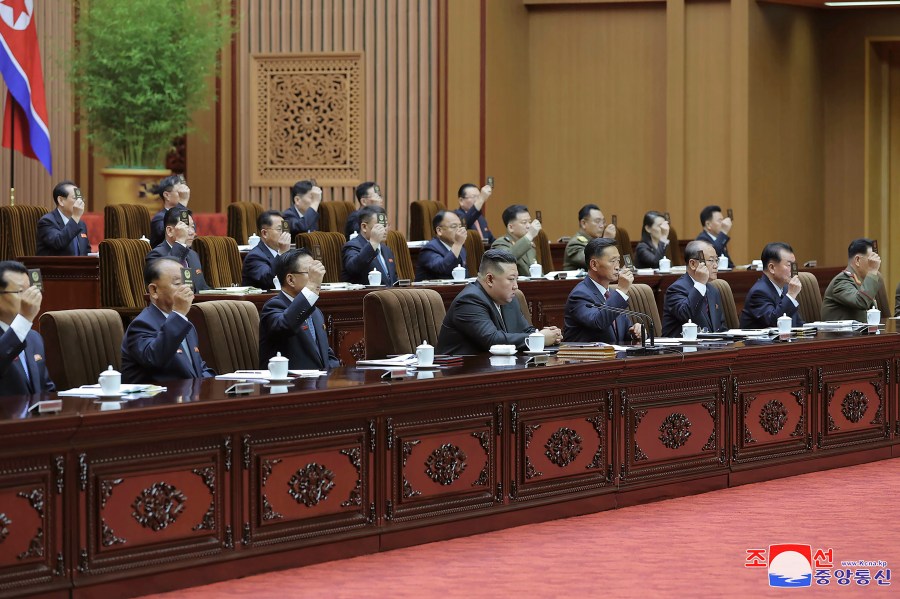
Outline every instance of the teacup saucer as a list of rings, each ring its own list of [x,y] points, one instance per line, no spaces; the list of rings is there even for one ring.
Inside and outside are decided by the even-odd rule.
[[[552,353],[550,351],[546,350],[541,350],[537,351],[527,350],[528,351],[523,351],[524,354],[529,355],[540,355]]]
[[[295,377],[286,378],[274,379],[275,378],[266,379],[267,381],[266,386],[276,385],[277,386],[281,386],[289,384],[295,381]]]

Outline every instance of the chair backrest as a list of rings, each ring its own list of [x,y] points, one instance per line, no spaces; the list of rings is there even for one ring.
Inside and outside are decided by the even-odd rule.
[[[547,273],[555,270],[550,248],[550,244],[549,239],[545,231],[541,229],[533,241],[536,252],[536,258],[538,263],[542,265],[543,272]]]
[[[668,238],[669,240],[669,244],[666,250],[666,255],[670,260],[672,266],[684,266],[685,262],[684,257],[679,245],[679,240],[675,229],[670,227]]]
[[[0,207],[0,259],[7,260],[13,260],[21,256],[32,256],[36,254],[37,223],[41,217],[48,213],[48,209],[42,206],[22,205]]]
[[[709,281],[709,284],[715,287],[719,292],[722,301],[726,326],[730,329],[735,329],[740,328],[738,315],[734,298],[733,293],[727,281],[720,279]]]
[[[801,291],[797,298],[799,302],[799,310],[802,320],[807,323],[821,320],[822,309],[823,301],[820,290],[819,283],[815,275],[809,272],[797,272],[802,285]]]
[[[419,200],[411,202],[410,207],[409,240],[428,240],[433,237],[432,220],[441,210],[445,209],[444,205],[436,201],[430,200]]]
[[[227,208],[227,235],[235,240],[239,245],[243,245],[247,244],[249,236],[256,232],[257,217],[264,212],[264,208],[260,203],[239,201],[229,204]]]
[[[466,251],[467,265],[469,276],[475,276],[479,268],[484,251],[484,246],[483,241],[479,233],[475,230],[469,229],[467,232],[467,238],[463,245]]]
[[[630,286],[628,292],[629,299],[628,300],[629,309],[649,315],[652,319],[654,327],[654,336],[661,335],[662,327],[660,316],[653,291],[651,287],[645,284],[635,283]],[[646,327],[646,323],[642,323]]]
[[[315,257],[314,246],[318,245],[322,255],[322,262],[326,269],[326,274],[322,282],[329,283],[339,282],[342,268],[342,247],[346,242],[346,238],[343,233],[318,231],[309,233],[299,233],[296,237],[296,247],[305,248]]]
[[[146,206],[137,204],[113,204],[104,207],[104,239],[121,238],[138,239],[142,236],[149,238],[150,234],[150,212]]]
[[[243,370],[259,368],[259,311],[252,302],[240,300],[219,300],[194,303],[187,316],[197,329],[200,353],[207,365],[220,374]]]
[[[122,319],[116,311],[104,309],[81,309],[45,312],[40,318],[41,332],[45,347],[45,358],[49,374],[59,391],[97,382],[99,374],[111,365],[117,370],[121,370],[121,348],[124,332]]]
[[[105,239],[99,243],[99,259],[101,306],[105,308],[142,310],[146,305],[144,297],[145,287],[143,280],[143,272],[146,256],[150,251],[150,244],[146,241],[131,239]]]
[[[394,354],[414,353],[417,346],[425,339],[431,345],[436,345],[438,336],[445,314],[445,308],[440,294],[433,289],[415,288],[377,290],[367,294],[363,300],[363,318],[365,325],[366,359],[378,359]]]
[[[875,299],[877,307],[882,313],[883,317],[887,317],[890,312],[890,303],[888,299],[885,282],[884,275],[879,272],[880,286]]]
[[[629,235],[626,229],[618,227],[616,227],[616,235],[615,237],[616,245],[621,255],[630,254],[634,254]]]
[[[192,247],[197,253],[200,259],[206,281],[209,286],[214,288],[227,287],[240,284],[242,279],[241,273],[242,269],[242,263],[237,243],[233,237],[213,236],[202,236],[194,239]]]
[[[387,236],[386,243],[393,253],[395,257],[395,265],[399,279],[415,279],[415,272],[406,238],[402,233],[393,230],[389,230]]]
[[[335,232],[344,233],[346,221],[349,214],[356,210],[356,204],[351,201],[322,201],[319,207],[319,231],[326,232]]]
[[[524,294],[521,290],[517,289],[515,292],[516,299],[519,305],[520,309],[528,324],[533,325],[532,317],[530,308]]]

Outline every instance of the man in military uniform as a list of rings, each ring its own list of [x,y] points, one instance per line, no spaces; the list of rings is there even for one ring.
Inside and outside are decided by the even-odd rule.
[[[873,241],[862,237],[851,242],[848,248],[848,266],[831,281],[824,294],[821,318],[826,321],[839,320],[854,320],[866,323],[866,311],[874,305],[875,298],[882,284],[879,274],[881,260],[879,255],[873,251]],[[889,311],[889,306],[877,306],[884,313]]]
[[[516,258],[517,270],[520,276],[530,276],[530,265],[536,261],[536,252],[533,241],[541,230],[541,223],[536,219],[532,220],[527,207],[523,205],[513,205],[506,208],[502,214],[502,220],[507,229],[507,234],[496,239],[492,245],[492,249],[500,249],[509,252]]]
[[[581,208],[578,215],[580,228],[578,232],[571,237],[565,249],[565,254],[563,270],[576,270],[585,268],[585,262],[584,255],[585,247],[590,240],[599,237],[615,239],[616,233],[616,227],[612,224],[606,225],[605,217],[599,207],[593,204],[587,204]]]

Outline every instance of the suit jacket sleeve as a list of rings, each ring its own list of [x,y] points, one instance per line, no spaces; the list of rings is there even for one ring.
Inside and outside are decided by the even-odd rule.
[[[350,236],[355,232],[359,232],[359,220],[358,211],[353,211],[347,218],[345,225],[345,237],[349,240]]]
[[[44,392],[56,392],[56,386],[49,376],[49,372],[45,360],[35,361],[35,365],[41,380],[40,389]],[[42,356],[46,356],[42,338],[35,332],[33,331],[28,334],[34,346],[34,351],[29,351],[32,355],[39,354]]]
[[[43,244],[57,252],[67,249],[71,244],[73,239],[80,234],[80,225],[72,219],[62,228],[58,228],[53,219],[52,212],[39,220],[37,233],[39,238],[43,239]]]
[[[443,254],[435,248],[429,244],[422,248],[419,255],[419,263],[421,272],[426,275],[441,274],[446,273],[446,276],[451,276],[451,272],[460,262],[462,255],[462,251],[459,257],[455,256],[451,251]]]
[[[598,330],[610,329],[613,323],[621,314],[595,307],[596,300],[580,290],[569,297],[572,302],[572,315],[574,319],[580,326]],[[627,300],[617,291],[612,291],[606,303],[609,307],[628,309]],[[624,338],[625,332],[620,331],[620,337]]]
[[[248,253],[244,261],[242,269],[242,285],[248,285],[256,287],[260,289],[268,290],[274,287],[273,279],[274,275],[270,264],[262,254],[263,251],[269,251],[265,248],[259,251],[255,248]]]
[[[508,251],[515,256],[518,261],[520,259],[533,248],[532,243],[526,236],[523,236],[514,243],[512,243],[505,237],[497,238],[492,245],[492,249],[503,249]]]
[[[637,245],[635,249],[635,266],[639,268],[658,268],[660,259],[664,257],[667,246],[661,242],[654,248],[642,240]]]
[[[757,289],[756,292],[752,292],[746,297],[744,310],[757,322],[766,327],[773,327],[777,326],[777,319],[784,314],[791,316],[798,310],[786,293],[781,296],[780,300],[774,298],[761,290]]]
[[[861,287],[857,287],[849,276],[843,275],[836,281],[831,290],[831,294],[833,301],[848,307],[860,310],[867,310],[872,306],[881,284],[880,277],[876,274],[869,274],[863,279]]]
[[[342,250],[343,254],[344,270],[351,279],[365,279],[372,261],[376,255],[375,251],[370,242],[366,241],[362,247],[356,244],[349,242],[343,246]]]
[[[454,317],[454,326],[459,331],[466,331],[466,335],[482,352],[487,352],[492,345],[503,344],[510,344],[520,347],[524,346],[526,337],[534,330],[523,329],[523,332],[506,332],[502,330],[495,324],[487,310],[493,310],[493,307],[471,296],[460,299],[455,308]],[[512,322],[506,322],[507,328],[515,328],[518,323]]]
[[[269,335],[284,336],[294,336],[301,330],[302,323],[310,316],[314,309],[303,295],[299,294],[285,309],[281,305],[269,303],[265,305],[260,317],[260,329],[268,331]],[[278,295],[283,298],[282,294]]]
[[[151,365],[154,369],[161,369],[172,359],[193,327],[188,320],[176,314],[170,314],[159,329],[155,328],[152,324],[141,319],[135,319],[131,324],[125,338],[125,351],[137,362]]]
[[[681,284],[674,284],[669,287],[666,293],[664,303],[664,314],[671,314],[674,319],[679,323],[683,324],[690,319],[694,320],[694,315],[697,314],[704,299],[704,295],[691,283],[689,288]],[[707,286],[707,295],[710,291],[711,287]]]
[[[467,210],[459,208],[455,211],[460,218],[464,221],[466,228],[470,229],[474,228],[475,223],[481,215],[481,210],[476,209],[474,205]]]
[[[8,369],[25,347],[25,341],[21,341],[12,328],[8,328],[0,337],[0,377],[4,377]]]

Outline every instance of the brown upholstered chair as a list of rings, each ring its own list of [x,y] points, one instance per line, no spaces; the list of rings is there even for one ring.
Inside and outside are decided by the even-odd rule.
[[[550,248],[549,239],[545,231],[541,229],[533,241],[536,252],[536,258],[538,263],[542,265],[542,269],[545,274],[554,270],[555,270]]]
[[[326,232],[338,232],[343,234],[345,231],[345,225],[349,214],[356,210],[357,206],[354,202],[348,201],[321,201],[319,208],[319,231]]]
[[[445,309],[440,294],[432,289],[416,288],[378,290],[367,294],[363,301],[363,318],[365,325],[366,359],[377,359],[396,354],[414,353],[417,346],[424,340],[435,346],[445,314]]]
[[[469,229],[467,232],[467,238],[464,244],[464,249],[466,250],[467,266],[469,276],[476,276],[482,257],[485,251],[483,241],[480,235],[477,231]]]
[[[245,202],[241,201],[229,204],[227,208],[227,232],[228,236],[233,238],[239,245],[243,245],[247,244],[249,236],[257,231],[257,219],[265,210],[261,204],[253,202]]]
[[[402,233],[392,230],[388,230],[386,243],[393,253],[395,258],[395,265],[399,279],[415,279],[415,272],[406,238]]]
[[[800,315],[803,321],[807,323],[821,320],[823,300],[820,291],[819,283],[815,275],[809,272],[798,272],[798,276],[801,282],[802,286],[801,292],[798,296]]]
[[[143,279],[143,272],[146,256],[151,248],[147,241],[128,239],[104,239],[99,245],[99,259],[101,307],[113,309],[128,321],[139,313],[147,305],[144,296],[146,289]]]
[[[516,299],[523,314],[523,315],[528,323],[529,324],[533,325],[532,317],[530,308],[524,295],[521,290],[518,289],[515,291]]]
[[[117,370],[121,370],[121,348],[124,332],[122,320],[117,311],[105,309],[82,309],[46,312],[40,318],[41,331],[45,346],[45,357],[48,371],[58,390],[64,390],[97,382],[99,374],[111,365]]]
[[[192,247],[199,256],[207,284],[214,288],[227,287],[240,284],[242,279],[241,275],[242,265],[237,243],[233,237],[211,236],[202,236],[194,239]]]
[[[683,253],[680,248],[679,244],[679,240],[675,229],[670,227],[669,235],[668,238],[670,243],[669,244],[666,251],[666,255],[670,260],[672,266],[684,266],[685,262]]]
[[[115,204],[104,207],[104,238],[109,239],[116,238],[139,239],[143,236],[149,238],[150,234],[150,224],[151,216],[149,210],[144,205],[134,204]]]
[[[616,226],[616,235],[615,237],[616,245],[621,255],[634,254],[630,238],[627,230]]]
[[[259,312],[252,302],[240,300],[222,300],[218,301],[201,302],[193,304],[188,314],[189,320],[194,324],[198,335],[200,352],[208,366],[220,374],[242,370],[259,368]]]
[[[40,218],[49,211],[44,206],[20,205],[14,206],[0,206],[0,259],[7,260],[12,260],[22,256],[32,256],[36,254],[36,240],[37,224]]]
[[[446,209],[444,205],[436,201],[428,200],[420,200],[410,203],[410,210],[409,240],[430,240],[433,236],[432,221],[439,211]]]
[[[654,336],[661,336],[662,328],[661,320],[656,301],[652,288],[645,284],[635,283],[630,286],[628,292],[628,305],[630,310],[647,314],[652,318],[654,329]],[[632,320],[637,322],[641,321],[632,317]]]
[[[326,274],[322,282],[329,283],[339,282],[342,268],[342,247],[347,242],[343,233],[318,231],[310,233],[299,233],[296,237],[296,247],[305,249],[315,256],[314,246],[318,244],[322,255],[322,262],[326,269]]]
[[[724,316],[726,325],[729,329],[735,329],[740,328],[739,321],[739,316],[737,312],[733,293],[727,281],[720,279],[716,279],[708,282],[712,285],[719,291],[723,304],[722,308],[724,312]]]
[[[882,317],[884,318],[888,316],[890,312],[890,303],[888,299],[885,282],[884,275],[879,272],[880,286],[875,299],[877,307],[882,313]]]

